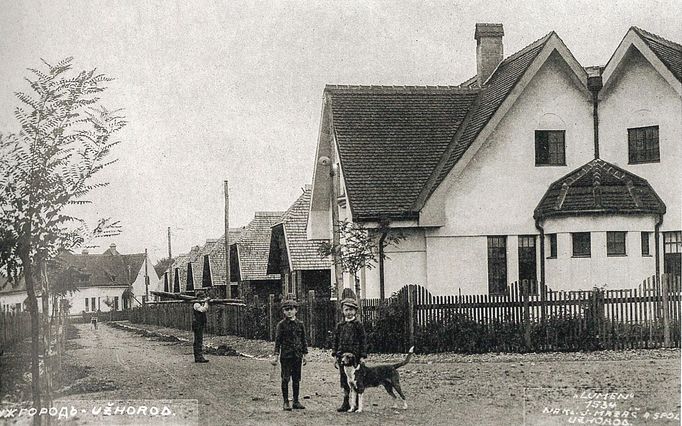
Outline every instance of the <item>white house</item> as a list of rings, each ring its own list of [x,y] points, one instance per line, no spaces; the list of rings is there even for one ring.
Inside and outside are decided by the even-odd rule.
[[[346,218],[374,229],[383,221],[407,237],[396,246],[387,247],[384,266],[361,272],[363,297],[385,297],[407,284],[421,284],[435,294],[492,294],[504,292],[510,282],[526,279],[553,290],[636,287],[643,279],[664,272],[680,275],[682,244],[682,167],[682,46],[633,26],[604,66],[586,68],[579,64],[558,35],[552,32],[505,59],[502,24],[476,24],[477,76],[460,85],[431,87],[333,86],[325,87],[307,232],[309,239],[332,239],[332,220]]]
[[[71,304],[70,313],[74,315],[84,312],[120,310],[140,305],[146,296],[148,290],[156,290],[150,287],[158,282],[158,277],[153,267],[155,261],[144,253],[128,254],[120,254],[116,249],[116,245],[112,244],[103,254],[91,254],[86,251],[80,254],[63,253],[58,257],[64,266],[73,268],[80,273],[81,279],[76,285],[79,290],[65,297]],[[0,292],[0,307],[4,310],[14,309],[25,310],[26,292],[21,282],[19,288],[13,289],[7,284]]]

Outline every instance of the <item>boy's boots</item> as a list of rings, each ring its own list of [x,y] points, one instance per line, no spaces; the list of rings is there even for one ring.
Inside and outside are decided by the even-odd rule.
[[[350,409],[349,398],[349,391],[344,391],[344,397],[342,405],[337,410],[337,412],[346,412]]]

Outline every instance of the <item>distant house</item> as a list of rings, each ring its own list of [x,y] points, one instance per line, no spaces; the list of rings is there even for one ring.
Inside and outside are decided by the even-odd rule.
[[[320,257],[317,251],[318,244],[306,238],[306,229],[310,204],[311,188],[308,184],[301,195],[283,215],[279,221],[272,227],[267,274],[281,274],[281,294],[293,294],[298,298],[305,298],[309,290],[314,290],[317,297],[329,298],[331,294],[331,259]]]
[[[78,291],[66,296],[71,305],[71,314],[77,314],[81,312],[107,311],[128,309],[141,304],[145,298],[148,291],[156,290],[153,285],[159,281],[153,266],[154,262],[143,253],[129,254],[120,254],[116,249],[116,245],[112,244],[103,254],[91,254],[86,250],[81,254],[63,253],[57,258],[65,267],[72,267],[80,273],[80,281],[76,283]],[[7,306],[13,306],[17,309],[25,310],[26,289],[11,289],[6,287],[0,291],[0,304],[5,311]]]
[[[0,275],[0,312],[22,312],[27,310],[26,303],[27,294],[26,292],[24,279],[20,279],[18,284],[16,287],[12,287],[11,283],[4,276]]]
[[[271,238],[271,227],[279,222],[283,212],[256,212],[253,220],[243,228],[240,236],[235,243],[236,259],[234,272],[236,276],[230,278],[238,281],[238,297],[247,299],[255,295],[264,300],[270,294],[280,295],[282,291],[281,286],[281,277],[279,273],[271,273],[268,269],[268,262]]]
[[[397,247],[388,247],[385,267],[362,271],[362,293],[367,297],[384,297],[407,284],[421,284],[434,294],[498,294],[506,292],[509,283],[523,279],[535,284],[534,289],[575,290],[607,285],[612,288],[632,288],[656,273],[680,274],[682,261],[682,45],[638,28],[631,27],[605,66],[582,67],[555,31],[548,34],[508,57],[504,57],[502,24],[477,24],[475,28],[477,75],[460,85],[431,87],[333,86],[325,87],[307,231],[309,239],[331,239],[333,227],[330,219],[336,215],[372,228],[387,223],[407,237]],[[350,286],[350,277],[344,276],[345,286]]]

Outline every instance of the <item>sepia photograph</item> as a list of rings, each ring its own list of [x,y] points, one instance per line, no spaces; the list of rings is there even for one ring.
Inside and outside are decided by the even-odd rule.
[[[0,0],[0,424],[17,425],[680,425],[682,304],[682,3],[678,0],[511,0],[503,3],[478,0],[272,0],[264,1]]]

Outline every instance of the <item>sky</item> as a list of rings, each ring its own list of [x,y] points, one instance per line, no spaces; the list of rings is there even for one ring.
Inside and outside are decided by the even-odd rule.
[[[94,203],[75,213],[93,224],[99,216],[121,221],[123,233],[110,240],[96,241],[100,246],[90,252],[104,251],[113,241],[121,253],[143,252],[146,247],[156,259],[167,256],[167,227],[171,228],[172,252],[175,256],[224,233],[224,180],[229,180],[229,226],[245,226],[257,211],[284,211],[301,193],[303,186],[311,182],[325,84],[426,85],[457,85],[475,74],[475,42],[473,38],[475,22],[503,23],[505,57],[555,30],[583,66],[605,65],[630,26],[637,26],[677,42],[682,42],[682,0],[614,1],[405,1],[273,1],[267,2],[169,1],[108,1],[56,0],[23,2],[0,0],[0,133],[15,132],[19,127],[12,113],[18,102],[13,92],[25,89],[26,68],[40,66],[40,58],[53,63],[73,55],[75,69],[95,69],[115,79],[102,96],[102,104],[111,109],[122,108],[129,123],[118,135],[122,142],[113,153],[119,161],[101,173],[99,180],[111,183],[88,197]]]

